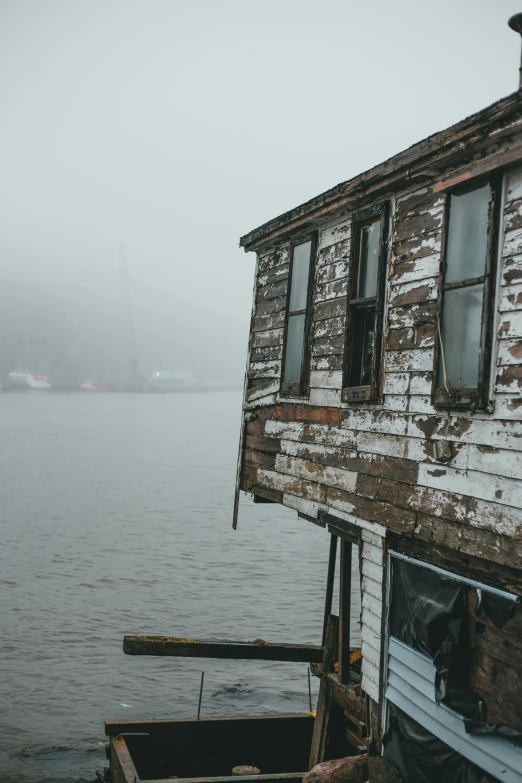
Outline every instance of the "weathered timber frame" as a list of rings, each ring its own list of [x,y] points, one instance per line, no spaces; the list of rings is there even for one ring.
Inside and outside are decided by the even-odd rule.
[[[312,322],[313,300],[315,273],[317,249],[317,231],[294,237],[290,245],[289,272],[288,285],[286,301],[282,359],[281,368],[281,377],[280,394],[284,397],[305,397],[308,393],[310,354],[310,337]],[[289,315],[305,314],[305,320],[303,340],[303,349],[300,382],[284,382]],[[293,268],[294,252],[295,247],[309,241],[311,242],[309,271],[306,306],[304,310],[289,312]]]
[[[389,202],[387,201],[354,214],[352,221],[351,235],[352,239],[349,277],[343,370],[342,402],[364,402],[377,400],[380,392],[381,358],[383,339],[383,326],[389,227]],[[368,310],[375,307],[374,332],[374,351],[370,384],[349,386],[350,368],[354,358],[356,341],[361,338],[355,331],[355,311]],[[363,228],[376,221],[380,219],[380,233],[376,296],[362,299],[356,298],[360,267],[361,236]]]
[[[440,275],[438,320],[441,331],[444,312],[444,293],[449,290],[459,289],[473,285],[483,284],[484,288],[481,331],[481,345],[477,388],[461,388],[453,390],[448,394],[444,384],[444,378],[439,371],[441,352],[440,339],[437,334],[435,346],[432,402],[437,407],[475,410],[488,408],[493,338],[493,328],[495,301],[495,288],[498,254],[498,243],[502,181],[502,174],[498,173],[486,179],[480,178],[467,183],[463,186],[447,191],[445,200],[442,244],[443,250]],[[490,184],[486,256],[486,268],[483,276],[445,283],[449,229],[450,205],[450,198],[452,194],[460,195],[471,191],[485,184]]]

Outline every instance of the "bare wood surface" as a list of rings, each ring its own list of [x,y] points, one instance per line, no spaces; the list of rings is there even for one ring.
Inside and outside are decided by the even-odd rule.
[[[347,684],[349,679],[350,659],[350,634],[351,612],[351,586],[352,564],[352,543],[341,538],[341,564],[339,604],[339,674],[341,683]]]
[[[260,639],[249,642],[199,640],[193,639],[154,635],[124,636],[123,648],[124,654],[135,655],[185,657],[257,660],[303,662],[319,662],[323,660],[323,647],[318,645],[298,645],[273,643]]]
[[[323,675],[319,691],[314,729],[311,746],[309,770],[324,759],[327,739],[331,704],[326,679]],[[333,615],[329,615],[322,664],[323,672],[332,672],[337,652],[339,631],[339,618]]]
[[[330,545],[326,592],[322,643],[325,644],[329,614],[331,615],[336,566],[337,540],[337,535],[331,535],[330,540]]]
[[[111,737],[111,757],[112,783],[141,783],[125,741],[124,737]]]
[[[286,773],[232,776],[203,777],[185,778],[177,778],[177,783],[254,783],[255,780],[258,783],[274,783],[289,781],[301,781],[306,772],[294,772],[290,773]],[[165,779],[143,780],[140,783],[172,783],[172,777]]]
[[[283,727],[292,723],[298,726],[313,720],[308,712],[306,713],[283,713],[275,715],[247,715],[224,717],[220,716],[212,718],[204,717],[199,720],[195,717],[191,718],[157,719],[141,720],[137,719],[105,721],[105,735],[115,737],[121,734],[174,735],[179,734],[180,728],[190,727],[199,732],[208,728],[209,732],[215,732],[215,724],[225,724],[235,731],[234,724],[240,724],[245,730],[249,730],[249,725],[268,723],[275,724],[279,723]]]

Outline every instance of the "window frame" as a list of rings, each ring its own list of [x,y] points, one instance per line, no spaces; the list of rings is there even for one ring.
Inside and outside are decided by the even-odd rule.
[[[498,259],[498,246],[502,184],[502,173],[498,173],[476,179],[445,191],[444,215],[441,242],[441,259],[438,298],[433,380],[432,385],[432,402],[434,407],[450,409],[485,410],[491,404],[489,399],[495,308]],[[443,377],[439,379],[439,373],[441,354],[441,339],[444,314],[445,291],[458,290],[477,284],[483,284],[483,295],[479,366],[477,387],[456,389],[453,395],[449,395],[445,387]],[[489,184],[490,190],[486,247],[486,263],[484,275],[445,283],[450,225],[451,195],[464,195]]]
[[[353,214],[351,224],[351,246],[347,296],[345,341],[343,357],[343,374],[342,401],[351,403],[377,401],[379,397],[383,354],[383,334],[387,264],[389,244],[389,229],[390,201],[385,201]],[[355,346],[351,340],[355,310],[371,307],[374,301],[375,311],[374,334],[374,352],[371,383],[367,385],[355,386],[348,386],[349,366]],[[355,296],[360,269],[360,253],[362,229],[376,220],[380,220],[381,226],[379,244],[379,252],[376,296],[360,299]]]
[[[294,237],[291,241],[289,255],[289,271],[285,310],[285,317],[283,337],[283,348],[281,366],[280,395],[284,397],[305,397],[308,393],[311,349],[310,340],[312,321],[313,297],[318,239],[318,231],[313,231]],[[305,320],[303,338],[303,350],[300,379],[297,383],[284,381],[288,331],[288,323],[290,315],[297,315],[304,314]],[[294,248],[311,241],[307,296],[305,309],[290,312],[290,300],[293,272]]]

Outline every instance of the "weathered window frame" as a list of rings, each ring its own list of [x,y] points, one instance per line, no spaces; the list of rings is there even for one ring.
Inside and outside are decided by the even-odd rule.
[[[435,343],[432,394],[433,405],[440,408],[449,408],[475,410],[488,408],[493,340],[493,326],[495,307],[495,300],[501,196],[502,174],[497,173],[491,176],[478,178],[445,192],[444,217],[442,235],[442,256],[438,298],[437,323],[437,335]],[[444,314],[444,296],[446,291],[459,289],[478,284],[484,284],[479,367],[477,388],[466,388],[456,389],[449,395],[444,384],[444,377],[439,378],[442,326]],[[486,266],[484,275],[478,277],[445,283],[448,245],[451,194],[462,195],[484,186],[489,183],[490,191],[486,251]]]
[[[390,206],[388,200],[353,215],[351,227],[351,247],[348,286],[345,344],[343,362],[343,379],[342,402],[360,402],[375,401],[379,398],[382,356],[384,312],[388,247]],[[375,307],[374,340],[374,354],[372,366],[371,382],[367,385],[352,386],[348,385],[350,363],[353,357],[355,346],[352,337],[356,309]],[[381,221],[376,296],[357,300],[356,295],[360,265],[360,253],[362,229],[377,220]]]
[[[310,363],[310,335],[312,322],[313,296],[318,239],[317,231],[297,236],[291,240],[289,259],[289,272],[286,302],[283,341],[283,350],[281,366],[281,372],[280,395],[286,397],[302,397],[307,395],[308,390]],[[305,314],[305,320],[303,340],[303,349],[300,382],[284,382],[289,315]],[[294,248],[309,241],[311,242],[309,271],[307,297],[305,310],[290,311],[290,300],[292,281]]]

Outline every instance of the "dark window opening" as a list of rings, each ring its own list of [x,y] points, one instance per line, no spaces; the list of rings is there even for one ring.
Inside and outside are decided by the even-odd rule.
[[[315,246],[315,236],[310,236],[293,245],[291,255],[290,273],[286,327],[285,331],[281,393],[290,396],[300,396],[306,393],[308,378],[309,336],[311,316],[311,293],[314,268]]]
[[[498,218],[498,184],[495,180],[467,190],[450,194],[448,198],[446,240],[438,331],[437,381],[434,398],[437,404],[449,407],[484,408],[488,401],[489,368],[491,351],[494,290],[494,275]]]
[[[342,397],[343,401],[363,401],[376,399],[378,395],[379,374],[381,357],[383,311],[384,299],[388,220],[388,204],[382,204],[355,216],[352,226],[352,249],[348,301],[344,380]]]

